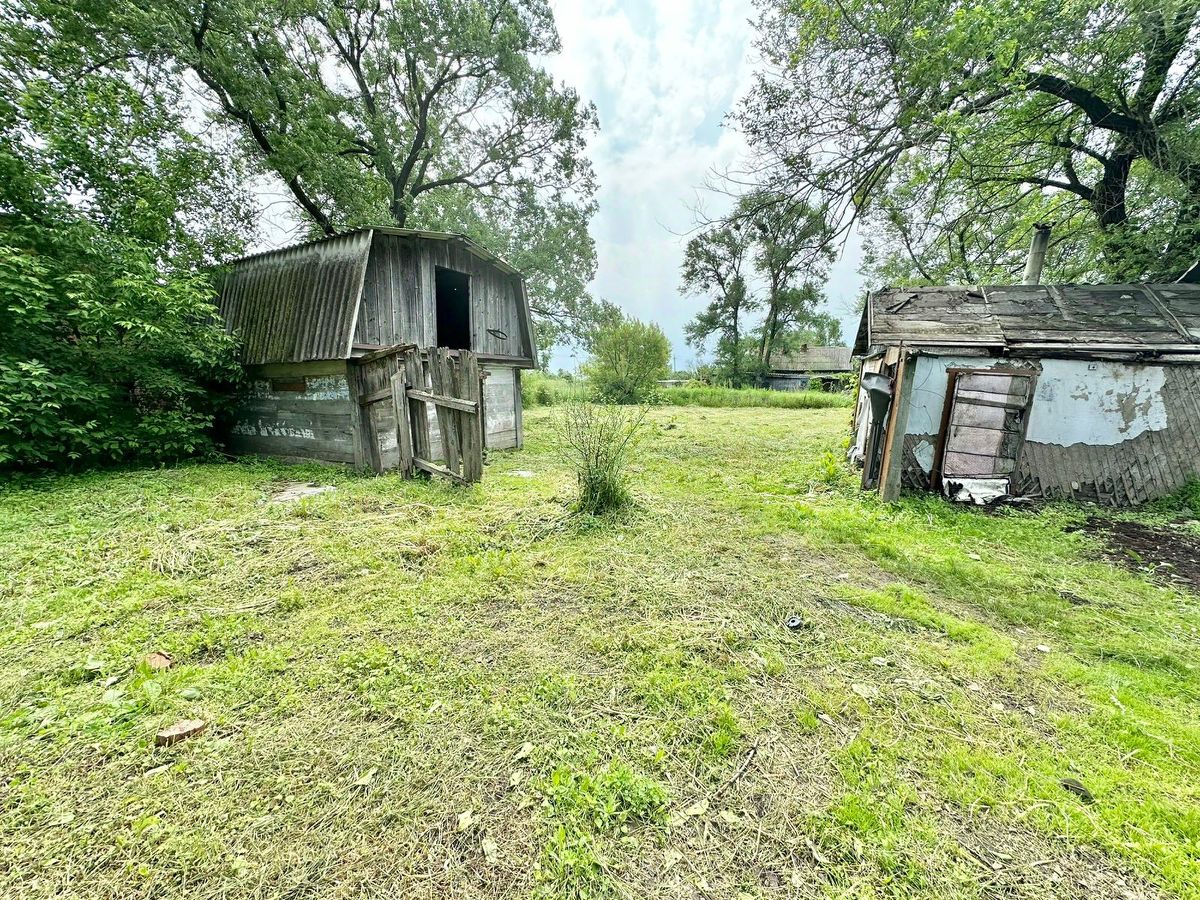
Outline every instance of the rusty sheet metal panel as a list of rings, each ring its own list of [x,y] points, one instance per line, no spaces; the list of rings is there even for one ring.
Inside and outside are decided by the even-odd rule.
[[[1013,349],[1030,348],[1086,349],[1097,351],[1136,352],[1140,351],[1193,352],[1200,346],[1200,285],[1184,284],[1150,285],[1016,285],[895,289],[877,292],[869,298],[856,341],[855,352],[863,355],[870,347],[903,344],[914,346],[982,346]]]
[[[368,229],[325,240],[264,253],[237,261],[219,283],[219,306],[227,328],[242,338],[242,362],[247,365],[347,358],[373,235]]]

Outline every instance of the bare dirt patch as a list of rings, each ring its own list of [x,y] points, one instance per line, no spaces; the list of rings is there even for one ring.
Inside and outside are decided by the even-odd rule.
[[[1137,522],[1105,519],[1100,517],[1091,517],[1078,530],[1097,536],[1104,544],[1103,554],[1107,559],[1130,570],[1141,573],[1200,592],[1200,538],[1178,525],[1150,526]]]

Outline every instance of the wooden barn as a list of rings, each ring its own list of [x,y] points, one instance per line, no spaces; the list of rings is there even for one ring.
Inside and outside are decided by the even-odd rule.
[[[765,379],[765,387],[775,390],[792,391],[813,389],[832,390],[842,383],[841,378],[853,372],[852,348],[835,346],[812,346],[804,345],[798,350],[788,353],[772,354],[769,369]]]
[[[229,439],[233,452],[352,465],[377,470],[444,469],[476,481],[481,450],[511,448],[523,444],[520,370],[536,367],[536,347],[524,280],[509,264],[462,235],[383,227],[373,227],[238,259],[219,280],[219,306],[228,329],[239,336],[248,385],[238,402]]]
[[[864,465],[863,484],[892,499],[904,487],[936,490],[958,499],[985,502],[1002,497],[1070,498],[1123,507],[1162,497],[1200,476],[1200,285],[1028,285],[880,290],[867,299],[854,351],[864,359],[852,457]]]

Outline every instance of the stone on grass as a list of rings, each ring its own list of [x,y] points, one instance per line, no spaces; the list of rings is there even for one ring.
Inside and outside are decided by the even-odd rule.
[[[168,668],[172,665],[173,661],[172,657],[168,654],[156,651],[149,654],[144,658],[145,665],[152,670],[164,670]]]
[[[184,719],[158,732],[155,737],[155,746],[168,746],[200,734],[206,730],[208,723],[202,720]]]

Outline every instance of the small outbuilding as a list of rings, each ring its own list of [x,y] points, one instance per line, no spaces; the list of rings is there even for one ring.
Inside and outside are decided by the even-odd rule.
[[[893,499],[903,487],[935,490],[958,499],[986,502],[1002,497],[1070,498],[1117,506],[1133,505],[1166,495],[1200,476],[1200,285],[1035,285],[888,289],[868,297],[853,350],[864,359],[851,456],[863,465],[863,485]]]
[[[523,276],[500,258],[463,235],[384,227],[370,227],[233,261],[219,280],[219,306],[227,328],[241,339],[241,360],[247,370],[247,387],[236,405],[229,439],[231,450],[293,460],[314,460],[383,470],[405,465],[408,419],[426,428],[413,434],[417,456],[443,461],[467,447],[476,429],[481,448],[503,449],[523,444],[520,372],[537,365],[535,338]],[[439,434],[448,427],[464,435]]]
[[[836,346],[815,347],[804,345],[799,350],[789,353],[773,354],[765,380],[767,389],[793,391],[813,389],[832,390],[853,371],[852,348]]]

